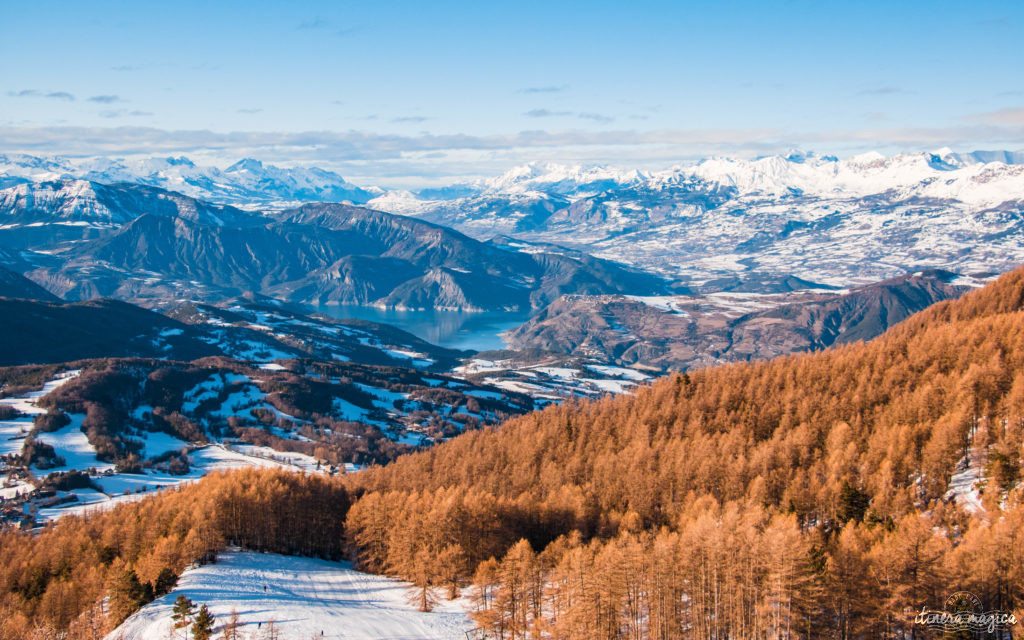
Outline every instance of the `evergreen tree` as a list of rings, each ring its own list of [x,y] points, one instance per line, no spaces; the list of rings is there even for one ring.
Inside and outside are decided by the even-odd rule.
[[[191,627],[192,635],[194,640],[209,640],[212,636],[212,632],[215,618],[210,612],[206,604],[204,604],[199,608]]]
[[[152,588],[155,598],[164,595],[170,592],[176,584],[178,579],[173,570],[168,567],[164,567],[160,572],[153,584]]]
[[[188,628],[195,613],[195,606],[193,602],[181,593],[176,599],[172,611],[173,629],[175,630]]]
[[[118,624],[141,607],[146,601],[146,591],[133,569],[126,567],[114,575],[109,588],[109,609],[111,618]]]

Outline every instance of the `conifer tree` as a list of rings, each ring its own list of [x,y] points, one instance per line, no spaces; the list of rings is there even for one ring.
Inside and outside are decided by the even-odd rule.
[[[215,617],[211,614],[207,605],[203,604],[199,609],[191,626],[192,635],[194,640],[211,640],[213,628]]]
[[[195,606],[193,602],[183,594],[179,594],[174,603],[171,616],[173,623],[172,627],[175,631],[179,629],[186,629],[185,635],[187,636],[187,630],[195,614]]]

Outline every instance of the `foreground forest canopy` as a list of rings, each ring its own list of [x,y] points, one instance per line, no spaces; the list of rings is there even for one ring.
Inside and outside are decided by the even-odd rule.
[[[213,475],[195,485],[85,519],[68,518],[38,534],[7,532],[0,539],[0,637],[98,637],[162,589],[191,562],[205,560],[227,544],[288,553],[355,557],[360,568],[410,579],[422,608],[471,585],[476,623],[502,639],[685,638],[910,638],[914,616],[922,607],[939,608],[948,593],[970,590],[989,608],[1024,613],[1024,515],[1019,486],[1024,427],[1024,270],[1016,270],[978,292],[922,311],[872,342],[759,363],[727,366],[668,376],[630,396],[564,404],[460,436],[382,467],[336,479],[252,472]],[[982,479],[979,492],[954,485],[973,474]]]

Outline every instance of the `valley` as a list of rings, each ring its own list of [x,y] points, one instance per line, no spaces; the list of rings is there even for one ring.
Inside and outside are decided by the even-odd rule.
[[[183,159],[108,166],[106,173],[30,157],[5,158],[9,187],[0,190],[0,310],[0,366],[8,366],[3,394],[21,411],[6,422],[5,514],[10,522],[40,523],[62,515],[110,506],[223,469],[274,466],[333,474],[360,469],[551,404],[633,392],[666,373],[769,358],[871,339],[916,312],[982,285],[1004,261],[970,273],[927,269],[864,285],[880,265],[868,255],[842,254],[798,234],[834,232],[843,225],[788,222],[782,235],[771,235],[776,215],[744,214],[742,223],[727,209],[766,198],[782,209],[816,211],[824,192],[811,178],[831,161],[808,158],[805,171],[795,159],[711,167],[647,174],[534,166],[465,188],[452,200],[428,200],[370,189],[353,199],[415,215],[408,218],[350,204],[296,203],[274,191],[318,177],[316,200],[327,200],[352,186],[328,172],[301,174],[244,162],[218,175],[240,180],[247,172],[274,171],[277,179],[219,191],[197,177],[182,194],[164,190],[168,176],[212,175]],[[897,226],[868,222],[875,215],[922,229],[920,221],[886,208],[862,184],[855,234],[872,244]],[[802,254],[841,261],[843,268],[764,268],[789,241],[800,242]],[[950,240],[976,251],[990,249],[992,226],[974,225]],[[884,180],[892,166],[852,164],[833,178],[848,186],[858,172]],[[701,251],[666,240],[651,251],[638,237],[656,230],[665,237],[703,243]],[[1000,239],[1017,243],[1013,202],[1005,202],[1001,221]],[[992,187],[961,187],[962,207],[973,207],[991,197]],[[744,233],[743,250],[763,262],[742,259],[727,268],[717,253],[731,251]],[[160,171],[109,185],[94,181],[149,166]],[[978,174],[977,163],[951,158],[942,172]],[[51,386],[83,371],[70,402]],[[914,235],[891,235],[883,244],[891,251],[919,242]],[[888,200],[919,208],[920,193],[890,193]],[[991,172],[995,182],[1017,179],[1016,164]],[[557,204],[517,214],[540,194]],[[654,264],[667,254],[690,272]],[[719,236],[670,226],[695,222]],[[639,226],[626,220],[643,209],[653,216]],[[608,251],[619,240],[631,246],[629,256]],[[917,168],[916,158],[887,160]],[[416,217],[454,225],[469,235]]]
[[[186,496],[218,496],[176,512],[191,523],[177,534],[140,524],[164,545],[152,553],[116,540],[94,551],[107,582],[74,587],[109,594],[116,615],[53,605],[53,616],[65,627],[99,619],[108,639],[166,637],[171,604],[179,594],[209,605],[222,626],[235,608],[242,631],[259,636],[272,617],[286,638],[345,627],[338,637],[465,637],[466,630],[499,628],[507,601],[478,600],[482,588],[508,594],[505,579],[520,568],[551,582],[552,597],[574,598],[559,581],[569,562],[584,561],[593,573],[623,544],[634,559],[664,552],[691,571],[687,548],[655,531],[676,521],[691,536],[695,505],[666,486],[685,486],[724,522],[730,505],[754,495],[764,510],[747,534],[756,548],[768,548],[771,536],[788,536],[795,548],[840,553],[832,540],[851,512],[853,496],[872,496],[871,518],[898,520],[930,503],[942,528],[956,521],[945,509],[992,513],[992,467],[1017,436],[972,435],[965,454],[944,440],[910,455],[919,493],[901,502],[855,468],[829,471],[848,484],[816,498],[790,475],[843,434],[837,415],[864,428],[870,408],[848,406],[848,384],[833,401],[803,369],[776,380],[792,396],[796,377],[810,390],[767,417],[743,418],[776,384],[729,379],[770,369],[872,355],[901,336],[961,322],[941,312],[1014,285],[996,276],[1024,260],[1017,157],[992,167],[968,157],[924,162],[917,156],[842,162],[812,158],[701,165],[657,175],[535,166],[434,198],[366,188],[343,203],[324,201],[351,187],[338,176],[242,164],[216,175],[236,182],[207,186],[208,171],[181,160],[112,166],[110,174],[158,167],[149,178],[106,184],[84,163],[36,163],[61,174],[10,172],[0,198],[0,516],[6,534],[43,538],[176,504]],[[34,607],[55,584],[72,584],[47,563],[31,584],[11,583]],[[973,375],[970,389],[987,388],[988,374],[963,372],[958,363],[930,389]],[[860,382],[856,397],[909,421]],[[784,453],[764,451],[774,434],[805,443]],[[558,623],[536,610],[515,623],[540,629]],[[433,602],[441,585],[476,595]],[[278,182],[245,182],[243,173],[273,172]],[[873,432],[860,434],[857,446],[877,454]],[[736,454],[741,439],[754,447],[754,462]],[[185,193],[167,190],[171,175],[183,177]],[[658,480],[646,489],[629,480],[650,473]],[[318,526],[305,547],[294,532]],[[543,477],[522,466],[527,459],[544,467]],[[728,459],[742,469],[740,481],[723,465]],[[952,176],[940,190],[932,172]],[[806,411],[820,401],[827,419]],[[315,193],[296,186],[317,178]],[[704,440],[697,424],[716,425]],[[1008,470],[999,485],[1014,492]]]

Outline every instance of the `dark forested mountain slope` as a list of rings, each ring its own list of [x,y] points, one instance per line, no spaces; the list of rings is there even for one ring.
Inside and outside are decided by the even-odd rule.
[[[188,360],[213,355],[221,355],[245,361],[260,362],[298,357],[435,371],[449,371],[466,353],[433,345],[395,327],[359,320],[339,320],[321,316],[312,317],[275,301],[236,299],[219,306],[169,303],[165,315],[117,300],[103,299],[72,303],[0,298],[0,366],[65,362],[89,358],[137,357]]]
[[[0,266],[0,297],[27,299],[43,301],[58,301],[58,298],[34,282],[7,268]]]
[[[185,360],[220,354],[218,349],[200,340],[197,333],[185,325],[160,314],[126,303],[114,300],[97,300],[71,304],[15,299],[0,299],[0,366],[63,362],[91,358],[133,356],[150,357],[172,357]]]

